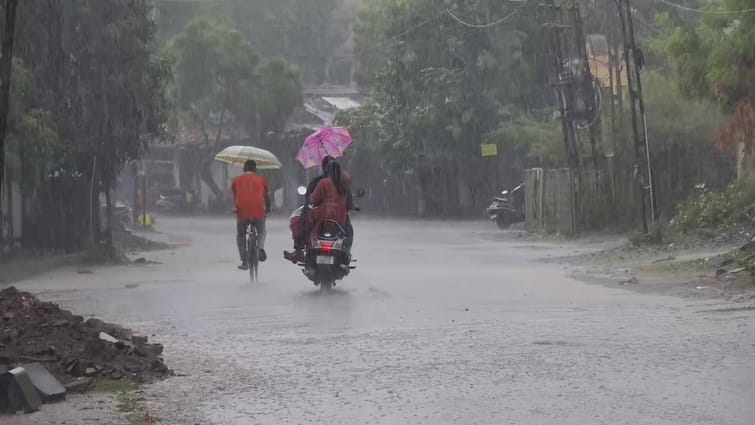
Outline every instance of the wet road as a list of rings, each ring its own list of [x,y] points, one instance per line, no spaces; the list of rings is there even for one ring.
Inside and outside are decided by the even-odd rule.
[[[579,424],[684,424],[748,425],[755,422],[755,312],[734,310],[724,301],[697,301],[635,293],[623,289],[589,285],[565,278],[561,267],[537,263],[538,258],[573,251],[574,247],[504,240],[490,223],[452,224],[356,220],[358,269],[331,294],[321,294],[293,267],[278,256],[290,243],[284,221],[269,224],[268,248],[271,258],[261,269],[262,282],[251,286],[246,273],[237,271],[233,242],[234,222],[216,219],[174,219],[161,222],[162,237],[185,247],[147,255],[162,264],[94,270],[94,274],[77,274],[74,269],[44,276],[19,285],[74,310],[130,326],[166,345],[166,362],[181,375],[147,389],[149,411],[167,424]]]

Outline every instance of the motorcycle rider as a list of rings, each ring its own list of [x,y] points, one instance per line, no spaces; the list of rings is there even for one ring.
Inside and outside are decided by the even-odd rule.
[[[256,174],[258,164],[253,160],[247,160],[244,165],[244,174],[234,177],[231,188],[234,198],[237,221],[237,246],[242,263],[238,268],[242,270],[248,270],[249,266],[247,262],[246,249],[246,229],[249,224],[254,226],[259,236],[259,260],[265,262],[267,257],[264,247],[266,236],[265,220],[271,209],[271,194],[268,184],[264,178]]]
[[[290,218],[290,228],[294,242],[294,248],[292,252],[284,251],[284,258],[294,263],[298,263],[302,259],[303,251],[306,245],[307,229],[307,216],[310,210],[311,196],[315,191],[320,181],[327,177],[326,172],[329,163],[337,161],[331,156],[325,156],[321,162],[322,173],[314,178],[309,184],[306,191],[304,204],[293,212]],[[351,189],[352,178],[349,174],[341,170],[342,177],[347,186],[347,210],[354,209]],[[346,234],[345,247],[349,250],[353,243],[353,227],[349,216],[347,215],[346,222],[344,228]]]

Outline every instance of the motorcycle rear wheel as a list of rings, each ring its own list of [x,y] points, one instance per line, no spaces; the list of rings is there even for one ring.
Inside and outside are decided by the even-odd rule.
[[[497,225],[499,229],[503,230],[508,229],[511,225],[511,224],[508,213],[499,213],[496,219],[496,225]]]

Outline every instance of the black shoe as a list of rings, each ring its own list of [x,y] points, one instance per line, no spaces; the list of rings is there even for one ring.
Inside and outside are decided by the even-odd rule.
[[[242,264],[238,266],[238,269],[243,270],[247,270],[249,269],[249,265],[245,262],[242,262]]]
[[[259,255],[258,253],[259,261],[261,262],[265,262],[267,259],[267,255],[264,249],[259,249]]]
[[[285,259],[292,262],[293,263],[295,263],[294,257],[294,253],[287,251],[284,250],[283,255],[284,259]]]
[[[284,251],[284,258],[289,261],[297,265],[301,257],[300,251],[294,251],[292,252]]]

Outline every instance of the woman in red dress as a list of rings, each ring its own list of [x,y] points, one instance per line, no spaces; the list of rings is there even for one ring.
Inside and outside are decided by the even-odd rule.
[[[349,185],[339,163],[335,161],[328,162],[325,172],[325,178],[321,179],[309,199],[309,203],[317,208],[311,211],[307,218],[309,230],[307,234],[320,222],[324,220],[332,220],[338,223],[342,228],[346,225],[348,214],[348,203]]]

